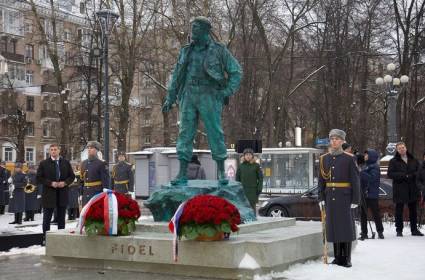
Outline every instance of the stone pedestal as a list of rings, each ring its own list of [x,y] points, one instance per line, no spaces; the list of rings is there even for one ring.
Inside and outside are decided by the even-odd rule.
[[[237,207],[240,213],[242,222],[249,222],[257,220],[254,213],[245,195],[241,183],[234,181],[230,181],[228,185],[220,186],[217,180],[189,180],[187,186],[183,186],[163,185],[160,190],[154,192],[148,200],[144,204],[151,212],[155,221],[170,221],[175,212],[180,204],[186,200],[200,194],[206,194],[215,195],[226,199]]]
[[[45,261],[59,265],[100,269],[127,270],[190,276],[197,277],[212,277],[226,279],[246,279],[256,274],[260,275],[276,271],[283,271],[291,264],[321,257],[323,251],[321,225],[317,222],[297,222],[292,218],[259,218],[257,222],[241,225],[239,233],[231,235],[228,241],[204,242],[183,240],[179,242],[179,258],[177,263],[173,261],[172,245],[173,236],[167,231],[167,223],[160,223],[149,221],[138,224],[134,236],[116,237],[98,236],[90,237],[73,233],[69,229],[47,234],[46,254]]]

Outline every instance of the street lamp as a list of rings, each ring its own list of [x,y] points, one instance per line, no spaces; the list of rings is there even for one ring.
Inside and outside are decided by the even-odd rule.
[[[119,15],[108,9],[104,9],[97,12],[96,13],[98,21],[99,21],[102,33],[103,49],[104,75],[104,92],[105,96],[104,111],[104,159],[109,166],[109,93],[108,56],[108,46],[109,42],[108,38],[115,24],[119,17]]]
[[[393,155],[395,152],[395,147],[397,142],[399,141],[397,131],[396,118],[397,114],[396,109],[397,105],[397,101],[399,93],[397,89],[400,85],[403,86],[408,83],[409,79],[408,75],[402,75],[399,79],[388,74],[383,77],[376,78],[375,83],[379,86],[385,86],[387,105],[387,130],[388,144],[386,148],[386,155]],[[393,71],[397,68],[394,63],[387,64],[387,71]]]

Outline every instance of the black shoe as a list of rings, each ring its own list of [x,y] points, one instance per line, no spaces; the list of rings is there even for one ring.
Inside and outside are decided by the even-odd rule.
[[[337,258],[336,258],[330,263],[334,265],[339,265],[339,262]]]
[[[403,236],[402,232],[397,232],[396,236],[399,237],[403,237]]]
[[[378,238],[380,239],[384,239],[384,237],[383,232],[378,232]]]
[[[18,223],[15,219],[15,221],[8,223],[11,224],[17,224]]]
[[[366,234],[361,234],[359,238],[358,239],[358,240],[363,241],[366,239],[368,239],[368,235]]]
[[[341,265],[344,267],[345,267],[349,268],[353,266],[352,265],[351,261],[348,261],[348,260],[344,262],[345,263]]]
[[[413,230],[415,231],[412,231],[411,235],[414,236],[423,236],[425,235],[418,230]]]
[[[25,222],[31,221],[30,220],[30,218],[28,217],[26,217],[22,220]]]

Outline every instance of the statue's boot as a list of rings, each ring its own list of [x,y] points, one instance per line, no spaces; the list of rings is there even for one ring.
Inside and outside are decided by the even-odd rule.
[[[180,185],[182,186],[187,185],[188,180],[187,175],[187,173],[188,161],[182,160],[180,160],[180,167],[179,172],[175,179],[174,179],[169,182],[173,185]]]
[[[228,180],[226,177],[225,173],[224,164],[224,160],[217,160],[216,163],[217,161],[218,176],[218,180],[220,185],[227,185],[229,181]]]

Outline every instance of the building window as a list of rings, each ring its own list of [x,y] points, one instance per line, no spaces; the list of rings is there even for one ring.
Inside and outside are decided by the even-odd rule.
[[[50,137],[50,131],[49,124],[47,123],[43,123],[42,127],[43,133],[43,137]]]
[[[34,157],[35,153],[35,149],[33,148],[25,148],[25,158],[26,162],[30,162],[34,163],[35,162]]]
[[[33,71],[31,70],[26,70],[26,77],[25,75],[26,84],[31,85],[33,84]]]
[[[14,161],[13,156],[13,148],[11,147],[3,147],[3,155],[4,161],[8,162],[12,162]]]
[[[24,25],[24,29],[25,33],[32,33],[32,21],[28,21],[30,20],[26,21]]]
[[[26,101],[26,111],[34,112],[32,111],[34,111],[34,97],[32,96],[27,96]]]
[[[81,14],[85,14],[86,10],[85,7],[85,3],[84,2],[80,2],[80,12]]]
[[[25,56],[26,60],[28,58],[33,59],[34,57],[34,46],[32,45],[27,44],[25,47]]]
[[[145,144],[150,144],[151,142],[150,136],[146,136],[145,139]]]
[[[26,129],[26,136],[34,136],[34,122],[27,122]]]
[[[116,163],[118,156],[118,150],[117,149],[113,149],[113,153],[112,160],[113,163]]]

